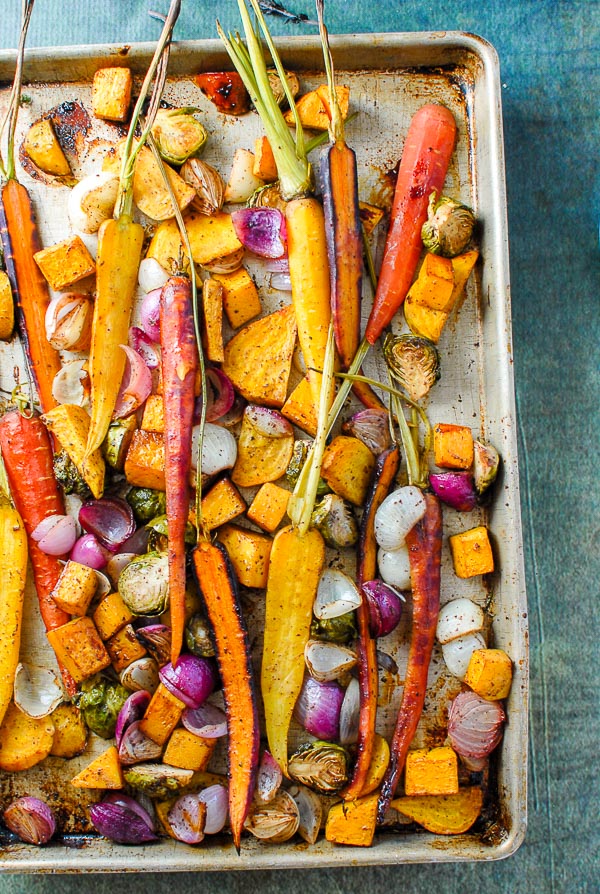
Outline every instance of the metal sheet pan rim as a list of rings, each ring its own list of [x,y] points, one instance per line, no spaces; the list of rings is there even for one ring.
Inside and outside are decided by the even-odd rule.
[[[86,840],[82,848],[56,846],[44,851],[10,847],[10,853],[0,851],[0,871],[15,872],[205,871],[280,868],[315,868],[354,865],[387,865],[403,863],[499,860],[514,854],[524,839],[526,827],[526,781],[524,775],[507,783],[512,828],[500,843],[489,846],[465,835],[448,844],[448,840],[428,835],[401,836],[379,835],[372,849],[335,847],[324,842],[312,849],[301,846],[271,848],[245,841],[240,859],[230,847],[190,851],[170,841],[141,851],[116,847],[103,840]],[[404,54],[414,51],[425,57],[434,51],[436,65],[454,51],[468,52],[479,59],[485,78],[490,179],[487,185],[492,195],[493,224],[489,233],[488,250],[494,258],[493,286],[498,302],[496,325],[500,346],[510,352],[510,301],[506,228],[506,207],[499,70],[498,57],[493,47],[481,37],[463,32],[409,32],[392,34],[334,35],[333,46],[348,57],[357,48],[368,54],[380,48],[398,53],[397,69],[405,69]],[[123,44],[31,49],[26,54],[25,77],[40,81],[39,67],[51,66],[58,80],[77,80],[78,64],[94,65],[108,59],[122,58],[124,64],[143,66],[154,50],[154,43],[132,44],[123,55]],[[505,439],[510,457],[505,472],[513,506],[511,522],[515,536],[511,546],[511,566],[515,572],[513,597],[521,612],[526,612],[519,498],[516,429],[510,424]],[[518,644],[522,685],[518,703],[512,713],[510,735],[515,737],[517,751],[512,758],[527,765],[527,674],[526,623],[519,618],[518,629],[523,641]],[[175,42],[173,49],[173,70],[177,77],[179,65],[201,50],[210,58],[224,54],[219,40]],[[510,420],[516,420],[512,368],[511,363],[501,368],[501,411]],[[316,38],[293,37],[277,40],[283,52],[297,57],[310,52],[313,58],[320,49]],[[14,51],[0,51],[0,79],[10,78],[14,67]],[[374,70],[383,69],[376,56],[369,67]]]

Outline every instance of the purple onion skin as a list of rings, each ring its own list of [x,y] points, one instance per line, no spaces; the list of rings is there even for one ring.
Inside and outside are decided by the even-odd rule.
[[[366,598],[369,616],[369,626],[372,637],[382,637],[393,631],[399,624],[402,613],[402,602],[399,596],[390,586],[379,580],[373,580],[363,584],[361,589]]]
[[[39,799],[31,796],[25,796],[11,803],[4,812],[4,821],[7,827],[23,841],[29,844],[44,845],[52,838],[56,829],[55,819],[51,810],[47,804]]]
[[[280,211],[274,208],[244,208],[232,213],[231,218],[237,236],[246,248],[261,257],[270,258],[281,258],[285,253],[286,248],[285,243],[287,237],[285,225],[285,219]]]
[[[322,683],[310,677],[306,677],[294,710],[295,717],[307,732],[324,741],[336,741],[339,737],[339,724],[341,708],[344,696],[344,689],[335,682],[328,682]]]
[[[151,696],[148,691],[140,690],[133,693],[127,698],[118,714],[115,730],[115,736],[117,748],[119,748],[124,734],[128,727],[133,723],[140,720],[143,716],[151,700]]]
[[[458,694],[450,706],[448,724],[448,734],[453,748],[459,755],[478,760],[486,757],[498,746],[503,734],[503,728],[506,717],[504,710],[500,702],[486,700],[469,689]]]
[[[457,471],[455,472],[430,473],[429,482],[432,490],[440,500],[458,511],[471,511],[477,504],[477,498],[471,473],[466,471]]]
[[[186,704],[187,708],[198,709],[214,690],[217,680],[217,675],[214,663],[209,659],[197,657],[193,655],[183,654],[173,666],[170,661],[160,668],[159,674],[161,681],[170,692]]]
[[[136,629],[136,637],[145,647],[160,667],[168,663],[171,651],[171,628],[162,624],[150,624]]]
[[[198,794],[188,794],[180,797],[169,810],[167,818],[172,833],[178,840],[191,845],[200,843],[204,837],[207,806],[200,798]]]
[[[203,738],[219,738],[227,734],[227,721],[226,714],[218,707],[208,702],[206,702],[195,709],[188,708],[184,710],[181,720],[184,728],[196,735]]]
[[[152,827],[152,820],[145,810],[132,799],[121,794],[117,799],[109,796],[102,802],[93,805],[90,809],[90,816],[92,823],[98,832],[105,837],[119,844],[137,845],[159,840]]]
[[[136,525],[132,509],[126,501],[119,498],[103,498],[96,500],[90,500],[82,505],[78,516],[81,527],[86,531],[93,534],[101,545],[112,552],[116,552],[133,534],[136,529]]]
[[[88,533],[79,538],[75,543],[69,557],[74,561],[92,568],[96,570],[102,570],[107,564],[112,553],[102,546],[94,534]]]

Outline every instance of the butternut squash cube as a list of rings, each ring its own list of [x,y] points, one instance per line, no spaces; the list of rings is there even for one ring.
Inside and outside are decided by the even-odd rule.
[[[481,574],[491,573],[494,569],[494,561],[488,531],[485,526],[479,526],[461,533],[450,536],[449,540],[455,573],[460,578],[469,578]]]
[[[434,461],[439,467],[446,468],[467,470],[471,468],[474,458],[474,448],[472,432],[468,427],[452,424],[439,423],[434,426]]]
[[[202,266],[240,250],[243,246],[235,233],[230,215],[224,212],[220,212],[207,216],[193,210],[187,210],[184,218],[190,241],[194,262]],[[170,271],[181,255],[186,256],[177,223],[173,218],[162,222],[157,228],[152,239],[146,256],[156,258],[160,264]]]
[[[185,706],[181,701],[171,694],[161,682],[153,695],[140,724],[140,728],[143,733],[159,745],[164,745],[179,722]]]
[[[268,573],[269,559],[273,541],[270,537],[233,525],[226,525],[220,529],[217,538],[225,546],[239,581],[243,586],[254,588],[266,588]]]
[[[264,134],[255,140],[253,172],[254,176],[265,182],[272,182],[278,180],[278,173],[276,164],[270,142],[266,136]]]
[[[454,281],[454,287],[449,302],[450,307],[444,308],[449,311],[453,308],[462,294],[468,279],[474,267],[479,255],[478,250],[471,250],[453,258],[452,262]]]
[[[98,583],[98,578],[94,569],[71,560],[67,562],[52,594],[52,598],[59,608],[71,615],[82,616],[86,615],[89,606],[95,594]]]
[[[492,701],[508,698],[512,682],[512,662],[508,655],[502,649],[481,649],[473,652],[468,667],[464,682],[469,686],[482,698]]]
[[[77,234],[60,242],[34,253],[34,259],[51,288],[56,291],[66,290],[75,283],[95,273],[96,269],[94,260],[82,240]]]
[[[73,787],[89,789],[105,789],[118,790],[124,788],[124,780],[116,746],[111,746],[94,760],[70,781]]]
[[[244,267],[240,268],[232,273],[222,274],[213,274],[213,278],[222,284],[223,290],[223,307],[228,320],[233,329],[238,328],[260,314],[262,310],[259,294],[253,279]]]
[[[133,200],[138,209],[152,220],[159,221],[173,220],[174,210],[172,200],[163,178],[162,172],[150,148],[144,145],[140,150],[135,163],[133,187]],[[165,163],[165,170],[180,210],[187,208],[193,200],[196,194],[194,189],[169,165]],[[125,141],[123,140],[109,151],[103,161],[102,170],[118,175],[120,171]],[[177,256],[173,259],[177,262]]]
[[[348,117],[350,89],[347,85],[337,85],[335,89],[341,114],[343,121]],[[329,120],[332,116],[329,87],[326,84],[318,86],[317,92],[325,108]]]
[[[66,624],[52,630],[47,631],[47,637],[59,660],[69,672],[76,682],[81,682],[111,665],[111,660],[91,618],[87,617],[80,617],[72,620]]]
[[[100,602],[94,612],[93,616],[93,620],[100,635],[103,640],[107,640],[133,620],[133,615],[123,601],[118,592],[113,592],[105,596]]]
[[[286,400],[287,388],[297,331],[296,320],[292,304],[291,304],[250,324],[238,332],[228,343],[225,348],[225,357],[222,367],[223,371],[231,380],[237,391],[249,402],[271,407],[281,407]]]
[[[355,505],[360,506],[364,504],[371,477],[375,466],[375,457],[368,447],[356,438],[342,435],[336,437],[326,449],[324,455],[321,474],[331,489],[337,494]]]
[[[111,121],[124,122],[127,118],[132,92],[132,75],[130,69],[123,67],[108,67],[97,70],[94,75],[92,89],[92,106],[94,115],[99,118]]]
[[[52,123],[49,119],[43,119],[34,123],[29,129],[24,142],[24,151],[39,169],[51,175],[62,177],[71,175],[70,167],[56,136]]]
[[[317,425],[317,413],[314,404],[312,394],[312,389],[308,377],[304,377],[294,389],[288,397],[281,410],[282,414],[294,424],[313,437],[316,437]]]
[[[325,84],[315,90],[305,94],[297,101],[296,106],[302,126],[310,129],[324,131],[328,130],[331,118],[329,89]],[[343,120],[347,117],[349,105],[349,87],[342,85],[337,85],[336,92]],[[291,109],[284,114],[285,121],[289,126],[294,126],[294,115]]]
[[[140,487],[144,487],[165,491],[165,459],[164,438],[162,433],[151,431],[135,430],[126,456],[124,470],[125,476],[129,484]]]
[[[107,651],[110,656],[112,664],[118,674],[134,661],[145,656],[147,652],[145,648],[138,640],[136,636],[135,631],[131,624],[128,624],[104,642]]]
[[[420,268],[418,276],[409,291],[410,296],[419,303],[437,311],[446,311],[454,288],[454,274],[451,260],[431,253],[427,253]]]
[[[369,847],[373,841],[376,825],[378,793],[373,793],[353,801],[349,801],[336,804],[331,807],[327,816],[325,831],[326,840],[336,844]]]
[[[151,394],[147,399],[145,404],[140,428],[145,431],[157,432],[163,435],[165,429],[164,406],[163,396],[159,394]]]
[[[228,478],[222,478],[204,496],[201,503],[203,524],[207,531],[211,531],[243,514],[246,509],[246,503],[236,487]]]
[[[290,495],[289,491],[271,482],[267,482],[260,487],[247,513],[248,519],[267,532],[272,533],[278,528],[285,516]]]
[[[449,746],[442,746],[431,749],[416,749],[408,751],[405,770],[405,792],[407,796],[418,795],[441,795],[454,794],[458,792],[458,762],[456,752]]]
[[[182,728],[176,728],[171,735],[163,756],[163,763],[179,768],[200,771],[206,770],[215,748],[217,739],[198,736]]]
[[[88,738],[88,729],[81,711],[73,704],[61,703],[52,713],[50,718],[54,726],[54,735],[50,755],[57,757],[61,757],[69,759],[82,753],[85,749]]]
[[[96,498],[101,498],[104,488],[105,462],[100,449],[95,450],[84,462],[85,453],[90,422],[90,416],[84,408],[76,405],[62,404],[55,407],[43,415],[43,421],[73,462]]]
[[[459,790],[456,794],[441,796],[422,796],[402,797],[391,801],[391,807],[421,825],[429,831],[435,834],[460,834],[466,832],[473,824],[479,815],[483,804],[483,796],[482,789],[478,787],[471,787]]]
[[[222,327],[223,311],[223,286],[217,279],[209,278],[203,282],[202,297],[202,302],[204,318],[204,330],[206,354],[209,361],[220,364],[224,358],[224,348]]]
[[[438,310],[433,309],[417,302],[417,300],[409,292],[403,304],[403,310],[406,322],[410,329],[414,334],[428,339],[436,345],[439,341],[444,327],[449,317],[448,313]]]

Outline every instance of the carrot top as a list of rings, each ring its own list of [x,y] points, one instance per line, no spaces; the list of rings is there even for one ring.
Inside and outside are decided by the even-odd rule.
[[[35,0],[24,0],[22,15],[21,29],[18,47],[15,74],[9,100],[7,112],[0,128],[0,141],[8,126],[6,161],[0,156],[0,173],[5,180],[15,179],[16,175],[15,168],[14,145],[16,127],[21,96],[24,51],[26,38]]]

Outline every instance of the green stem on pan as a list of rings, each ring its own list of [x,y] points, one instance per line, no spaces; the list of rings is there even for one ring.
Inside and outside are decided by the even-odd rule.
[[[324,22],[324,0],[316,0],[316,8],[328,86],[330,103],[331,115],[329,130],[330,137],[333,142],[344,142],[344,122],[339,105],[337,94],[335,87],[334,68],[329,39],[328,31]]]
[[[6,164],[0,154],[0,173],[5,180],[14,179],[16,175],[14,151],[15,136],[20,100],[23,70],[24,50],[29,25],[34,4],[34,0],[23,0],[22,7],[21,28],[18,47],[15,74],[9,98],[9,103],[6,115],[0,128],[0,141],[8,125]]]
[[[120,175],[119,189],[114,214],[115,218],[132,215],[133,205],[133,183],[136,158],[146,142],[158,110],[166,77],[172,32],[180,12],[181,0],[171,0],[170,7],[150,65],[143,82],[132,116],[124,147]],[[156,79],[141,135],[134,145],[135,131],[142,115],[144,105],[155,75]]]
[[[367,270],[369,274],[369,278],[374,292],[376,292],[377,286],[377,275],[375,269],[374,263],[369,241],[364,227],[363,225],[362,230],[364,253],[366,261]]]
[[[427,482],[423,480],[421,459],[418,450],[415,445],[411,431],[406,419],[401,403],[396,391],[394,389],[394,393],[390,396],[395,408],[395,414],[400,431],[401,438],[407,466],[408,480],[409,484],[422,488],[426,486]]]
[[[327,130],[322,132],[313,137],[305,142],[305,153],[307,155],[315,149],[327,142],[329,138],[329,134]],[[359,112],[356,111],[346,117],[345,124],[348,124],[359,116]]]
[[[328,434],[328,400],[334,375],[335,349],[333,327],[330,323],[324,362],[318,416],[317,432],[309,454],[303,467],[288,505],[288,514],[293,524],[298,526],[300,534],[304,535],[308,531],[317,494],[321,470],[322,461]]]
[[[280,59],[257,1],[249,0],[266,41],[285,93],[295,118],[296,134],[294,138],[275,99],[269,80],[260,38],[252,24],[245,0],[237,0],[245,34],[246,45],[238,33],[226,35],[217,21],[217,31],[256,108],[266,132],[275,158],[282,196],[287,199],[303,196],[311,190],[312,182],[311,167],[306,157],[303,130]]]
[[[203,397],[201,408],[196,466],[196,481],[195,504],[196,528],[199,539],[202,528],[202,452],[206,420],[207,402],[205,398],[207,391],[206,366],[202,344],[199,307],[195,265],[188,231],[167,173],[166,167],[151,133],[148,134],[148,143],[158,164],[175,212],[175,216],[190,264],[190,275],[194,324],[199,360],[201,393]]]

